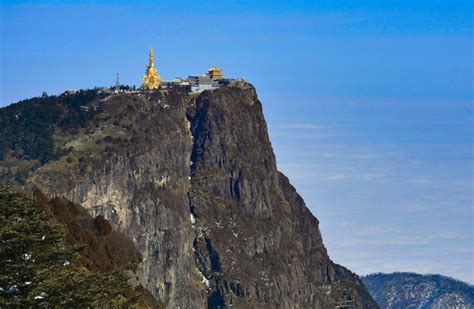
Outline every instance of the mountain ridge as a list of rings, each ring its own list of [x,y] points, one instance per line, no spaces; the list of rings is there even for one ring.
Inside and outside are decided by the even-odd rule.
[[[377,273],[360,277],[368,288],[370,293],[377,302],[381,308],[414,308],[425,309],[458,308],[462,309],[467,308],[474,308],[474,286],[459,280],[446,276],[435,274],[427,274],[423,275],[415,273],[405,272],[397,272],[389,274]]]
[[[35,186],[53,196],[64,197],[85,207],[94,216],[101,215],[111,222],[112,226],[132,239],[143,255],[144,265],[141,281],[157,299],[171,306],[217,308],[221,306],[268,307],[290,308],[298,304],[301,308],[343,306],[350,308],[377,308],[358,276],[331,261],[322,242],[317,220],[306,207],[303,200],[285,176],[278,172],[261,105],[254,87],[247,83],[194,94],[180,88],[110,94],[86,91],[66,96],[65,102],[55,98],[39,98],[0,110],[0,128],[10,138],[0,144],[3,158],[0,168],[0,180],[25,188]],[[39,140],[44,148],[21,148],[31,140]],[[29,113],[39,122],[31,126],[23,118]],[[45,101],[46,111],[41,108]]]

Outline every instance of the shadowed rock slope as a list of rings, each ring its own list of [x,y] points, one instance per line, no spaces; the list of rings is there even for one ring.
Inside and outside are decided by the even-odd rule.
[[[172,89],[144,92],[89,96],[79,102],[63,97],[49,97],[47,103],[35,99],[2,109],[0,113],[0,129],[9,134],[9,140],[0,144],[3,150],[0,176],[4,181],[25,188],[36,186],[54,196],[60,196],[81,204],[94,215],[102,215],[118,230],[132,238],[144,258],[141,281],[156,297],[173,308],[217,308],[231,305],[244,308],[377,308],[365,287],[356,275],[331,261],[322,242],[317,219],[313,216],[286,177],[278,171],[262,110],[254,88],[249,84],[243,83],[191,95],[183,89]],[[22,113],[40,108],[45,103],[55,117],[28,127],[22,123]],[[48,147],[48,151],[21,149],[21,136],[35,139],[35,125],[47,128],[48,132],[40,137]],[[8,120],[24,131],[21,135],[4,128]]]

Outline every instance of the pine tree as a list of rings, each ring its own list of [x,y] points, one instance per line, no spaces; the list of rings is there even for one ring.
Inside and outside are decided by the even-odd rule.
[[[39,201],[21,196],[8,188],[0,187],[0,306],[13,307],[17,306],[24,307],[72,307],[114,308],[129,307],[134,305],[134,299],[127,299],[124,295],[129,289],[127,278],[122,271],[110,273],[93,272],[83,267],[77,266],[73,263],[79,255],[80,248],[76,247],[68,248],[65,244],[63,227],[52,222],[45,211],[39,205]]]

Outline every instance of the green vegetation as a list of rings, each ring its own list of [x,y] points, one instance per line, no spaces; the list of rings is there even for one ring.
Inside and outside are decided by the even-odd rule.
[[[52,222],[46,211],[42,209],[39,200],[28,198],[18,194],[7,188],[0,187],[0,307],[61,307],[74,308],[81,307],[104,308],[128,308],[137,306],[137,299],[140,295],[130,296],[130,288],[127,283],[127,278],[122,271],[108,272],[92,271],[75,263],[79,256],[79,247],[67,247],[65,241],[65,232],[63,226]]]
[[[94,113],[94,109],[84,110],[83,106],[105,95],[99,94],[96,88],[89,90],[81,90],[72,95],[50,96],[45,95],[21,101],[1,109],[0,110],[0,161],[12,149],[15,156],[20,159],[33,160],[37,160],[42,164],[63,154],[62,152],[55,149],[54,144],[53,137],[55,126],[73,130],[84,126]]]

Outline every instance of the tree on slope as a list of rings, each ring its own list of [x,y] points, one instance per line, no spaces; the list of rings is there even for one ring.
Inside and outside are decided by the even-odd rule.
[[[24,307],[84,307],[107,308],[129,307],[134,305],[134,299],[128,299],[125,295],[129,287],[127,283],[127,277],[120,271],[111,273],[93,272],[85,268],[74,264],[75,259],[79,256],[79,247],[66,247],[64,237],[64,230],[62,226],[51,221],[48,215],[39,205],[39,201],[22,196],[8,188],[0,187],[0,306],[11,307],[19,306]]]

